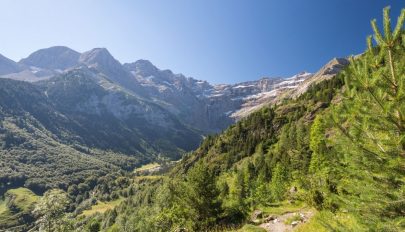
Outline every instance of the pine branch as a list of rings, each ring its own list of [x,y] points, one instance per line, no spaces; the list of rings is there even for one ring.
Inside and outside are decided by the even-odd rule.
[[[390,11],[390,7],[388,6],[383,9],[383,18],[384,30],[385,42],[390,46],[392,39],[391,26]]]
[[[401,33],[402,28],[405,20],[405,9],[402,9],[399,17],[398,18],[396,26],[393,33],[394,40],[397,40],[399,37]]]
[[[392,78],[392,82],[394,83],[394,86],[397,86],[397,82],[395,73],[393,59],[392,55],[392,51],[391,48],[388,48],[388,54],[389,62],[390,70]],[[395,91],[397,92],[397,90],[395,87]]]
[[[374,32],[374,38],[379,45],[385,45],[385,42],[382,35],[381,34],[376,24],[376,19],[374,19],[371,21],[371,25]]]
[[[382,103],[373,92],[369,87],[366,88],[367,90],[376,102],[377,102],[381,109],[383,113],[386,113],[386,109],[384,107]]]
[[[358,147],[360,149],[364,152],[372,155],[380,160],[382,160],[382,159],[378,154],[373,152],[359,144],[344,128],[332,117],[332,119],[336,127],[352,142],[354,146]]]
[[[369,35],[366,40],[367,40],[367,44],[368,50],[370,53],[374,55],[374,51],[373,46],[372,37],[373,36]]]
[[[393,83],[391,79],[388,78],[385,74],[381,74],[382,77],[387,81],[395,88],[399,87],[394,83]]]

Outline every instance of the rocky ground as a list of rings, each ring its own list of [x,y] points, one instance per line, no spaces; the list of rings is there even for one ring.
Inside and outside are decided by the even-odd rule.
[[[299,225],[300,224],[306,223],[314,214],[314,212],[307,210],[300,210],[302,211],[295,212],[291,212],[283,214],[279,216],[268,216],[259,226],[270,232],[286,232],[293,231],[295,227]]]

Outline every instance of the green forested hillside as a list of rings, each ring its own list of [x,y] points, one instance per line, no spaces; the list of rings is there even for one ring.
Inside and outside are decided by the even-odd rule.
[[[26,186],[32,190],[40,193],[48,188],[62,188],[67,189],[68,185],[80,182],[91,176],[100,176],[121,168],[130,169],[146,158],[140,157],[132,157],[122,154],[90,148],[82,144],[62,142],[71,136],[68,126],[79,127],[79,125],[56,110],[46,97],[36,88],[32,84],[2,79],[0,86],[1,90],[0,105],[0,143],[2,147],[0,151],[0,184],[0,191],[1,195],[10,188],[22,186]]]
[[[116,96],[107,91],[108,82],[96,86],[94,80],[75,71],[36,85],[0,79],[0,168],[0,193],[7,192],[0,201],[0,223],[12,225],[28,223],[27,228],[44,231],[267,231],[288,229],[302,232],[325,231],[405,231],[405,33],[403,29],[405,8],[393,28],[389,16],[389,8],[384,8],[382,30],[372,21],[374,36],[367,39],[367,50],[362,54],[351,58],[349,66],[336,76],[312,86],[296,99],[286,99],[276,105],[262,108],[219,134],[206,137],[199,148],[187,154],[178,162],[168,162],[161,157],[163,152],[170,157],[177,152],[187,150],[198,142],[198,133],[182,125],[176,119],[147,104],[150,118],[136,114],[137,107],[144,107],[142,99],[129,97],[123,92]],[[164,117],[172,130],[147,125],[144,120],[152,120],[156,117]],[[147,166],[132,172],[132,168],[147,161],[159,161],[147,172],[142,172]],[[23,185],[38,193],[51,189],[39,197],[28,189],[16,188]],[[116,102],[126,107],[115,110]],[[147,157],[142,154],[154,154]]]
[[[265,219],[250,219],[251,213],[258,208],[265,217],[272,215],[280,218],[290,216],[284,223],[297,223],[296,231],[405,231],[405,135],[404,130],[405,116],[405,37],[403,32],[404,10],[392,32],[389,17],[389,8],[385,8],[382,33],[373,21],[375,45],[368,39],[368,49],[364,54],[352,59],[348,68],[334,78],[315,85],[297,99],[287,100],[276,106],[264,108],[232,126],[219,135],[206,138],[200,148],[188,155],[165,176],[131,183],[135,193],[116,209],[87,219],[89,223],[97,223],[103,231],[192,231],[221,230],[261,231],[257,225],[266,226]]]
[[[201,139],[200,132],[183,125],[172,115],[153,103],[147,104],[143,100],[127,94],[124,90],[108,91],[108,87],[99,84],[100,79],[86,71],[74,70],[67,73],[36,84],[0,78],[0,199],[5,197],[7,190],[24,187],[40,195],[46,191],[55,188],[66,190],[70,200],[68,211],[79,214],[91,204],[90,196],[95,196],[102,201],[108,201],[116,199],[121,188],[125,186],[125,182],[117,184],[113,182],[125,172],[130,172],[136,167],[149,162],[176,159],[185,152],[196,147]],[[11,211],[10,216],[3,218],[0,227],[4,229],[8,226],[32,223],[32,217],[19,217],[17,212]]]
[[[79,72],[73,71],[66,74],[41,83],[35,84],[5,79],[0,79],[0,196],[9,189],[24,186],[39,194],[50,188],[60,188],[66,190],[73,184],[77,184],[121,170],[132,171],[134,167],[159,159],[169,159],[178,157],[186,150],[190,150],[198,145],[200,138],[199,133],[185,126],[172,116],[166,113],[157,106],[150,110],[152,117],[156,114],[166,118],[167,125],[155,125],[132,113],[127,118],[120,118],[107,110],[102,101],[94,107],[86,105],[86,100],[100,98],[112,95],[111,103],[118,111],[127,110],[137,107],[145,107],[141,101],[126,95],[118,91],[111,94],[96,83],[96,79]]]

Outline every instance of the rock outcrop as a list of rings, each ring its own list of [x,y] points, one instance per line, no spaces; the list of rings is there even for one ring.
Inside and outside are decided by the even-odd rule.
[[[133,63],[122,64],[118,61],[104,48],[96,48],[81,54],[66,47],[59,46],[39,50],[17,63],[4,57],[0,56],[0,77],[33,82],[47,80],[52,77],[67,73],[73,70],[80,70],[90,78],[96,79],[98,84],[109,91],[123,92],[147,104],[156,105],[167,111],[175,117],[182,123],[205,133],[219,132],[233,123],[266,105],[276,103],[286,98],[297,97],[303,93],[313,84],[329,79],[335,75],[349,63],[346,59],[336,58],[331,61],[315,74],[303,72],[288,78],[277,77],[271,78],[266,77],[258,80],[234,84],[227,84],[213,85],[205,81],[187,77],[181,74],[176,74],[169,70],[160,70],[149,61],[145,60],[139,60]],[[116,98],[110,97],[109,103],[114,106]],[[95,104],[94,99],[86,99],[87,104]]]

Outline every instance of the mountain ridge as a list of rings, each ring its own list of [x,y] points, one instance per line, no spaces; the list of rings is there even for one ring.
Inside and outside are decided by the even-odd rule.
[[[140,60],[130,63],[122,64],[112,56],[106,48],[95,48],[85,52],[79,53],[67,47],[61,46],[56,46],[36,51],[16,64],[23,68],[14,73],[8,73],[0,77],[33,82],[48,81],[53,77],[73,70],[82,69],[90,76],[99,76],[100,84],[119,91],[125,91],[139,99],[159,105],[177,117],[185,124],[207,133],[216,133],[258,109],[264,105],[277,103],[280,99],[294,95],[293,88],[299,88],[300,83],[310,83],[304,79],[311,79],[313,75],[304,71],[288,78],[276,77],[264,77],[258,80],[249,81],[233,84],[211,84],[207,81],[199,80],[179,74],[175,74],[170,70],[161,70],[148,60]],[[335,75],[340,70],[331,70],[331,75]],[[66,68],[62,70],[58,68]]]
[[[21,59],[18,63],[27,66],[33,66],[41,68],[52,69],[58,69],[63,70],[74,66],[78,64],[78,60],[80,55],[80,53],[69,48],[65,46],[54,46],[47,48],[38,50],[32,53],[26,58]]]

